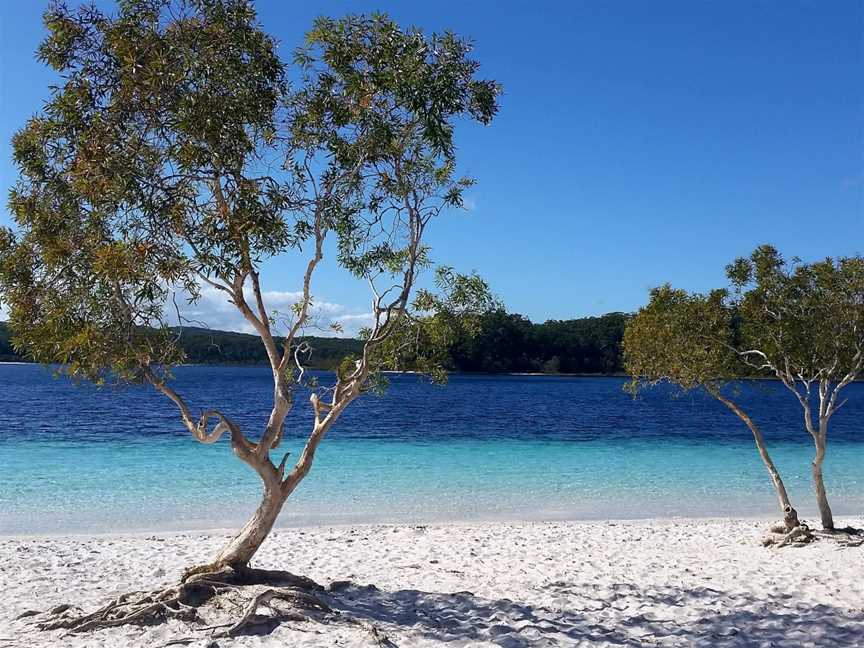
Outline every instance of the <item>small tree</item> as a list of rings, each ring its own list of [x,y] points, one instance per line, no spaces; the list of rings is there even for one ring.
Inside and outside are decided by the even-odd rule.
[[[736,291],[735,304],[741,318],[742,338],[737,350],[743,360],[757,370],[772,372],[796,398],[803,410],[804,424],[815,445],[812,473],[822,526],[826,530],[834,530],[834,522],[823,479],[823,467],[830,419],[845,402],[840,397],[842,390],[859,376],[864,368],[864,258],[859,256],[821,261],[808,264],[796,259],[789,263],[771,246],[763,246],[756,249],[749,258],[740,258],[727,267],[727,274]]]
[[[649,304],[627,323],[623,340],[625,369],[632,378],[629,388],[634,394],[641,388],[668,381],[685,391],[701,389],[724,405],[744,422],[751,431],[758,451],[772,481],[788,531],[799,525],[796,512],[791,504],[781,476],[770,456],[761,431],[753,420],[724,388],[735,382],[746,368],[734,350],[737,335],[735,313],[727,304],[727,293],[721,289],[705,295],[688,293],[667,285],[652,290]]]
[[[37,54],[63,78],[43,110],[14,136],[14,157],[21,174],[9,203],[19,231],[4,231],[0,248],[0,282],[18,347],[44,363],[60,363],[71,376],[96,382],[149,383],[174,403],[186,428],[199,443],[213,444],[227,433],[233,452],[261,478],[263,497],[253,516],[210,563],[186,571],[184,582],[223,571],[243,572],[271,530],[285,502],[311,468],[319,444],[348,406],[376,383],[377,371],[393,358],[385,350],[393,335],[441,318],[408,319],[413,285],[429,260],[423,233],[441,211],[462,205],[462,193],[473,181],[455,176],[454,120],[465,116],[487,125],[497,111],[498,84],[475,78],[479,63],[470,58],[470,44],[449,33],[427,37],[415,29],[404,31],[384,16],[319,19],[295,59],[302,81],[292,90],[274,41],[261,30],[248,0],[126,0],[112,17],[89,5],[73,11],[54,3],[44,16],[49,33]],[[199,415],[172,385],[170,368],[184,358],[165,310],[183,312],[171,296],[181,287],[196,301],[204,284],[220,292],[254,328],[266,350],[273,378],[273,405],[261,434],[253,437],[219,408],[204,407]],[[303,331],[314,322],[313,279],[332,240],[340,266],[372,287],[372,325],[365,334],[362,354],[344,363],[332,385],[313,389],[311,431],[296,462],[270,457],[282,442],[285,420],[303,376]],[[305,256],[300,297],[291,313],[269,311],[258,274],[264,259],[289,253]],[[190,591],[181,587],[166,594],[159,605],[122,603],[106,609],[95,625],[183,612]],[[465,278],[475,289],[436,300],[424,295],[420,309],[448,306],[454,314],[484,300],[485,283]],[[76,631],[94,626],[93,617],[61,622]]]

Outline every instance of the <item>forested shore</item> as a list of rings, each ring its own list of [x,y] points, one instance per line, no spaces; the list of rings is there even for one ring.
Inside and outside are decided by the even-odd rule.
[[[499,310],[484,315],[477,335],[457,340],[448,347],[448,369],[453,371],[490,373],[611,374],[622,373],[621,342],[628,315],[621,313],[567,320],[550,320],[543,323],[534,323],[522,315]],[[267,363],[266,351],[258,335],[191,327],[185,327],[179,340],[188,362],[192,364],[214,364],[251,365]],[[334,369],[344,357],[362,352],[362,341],[353,338],[307,337],[312,351],[307,362],[311,368]],[[30,361],[15,351],[10,340],[11,335],[6,323],[0,323],[0,361]]]

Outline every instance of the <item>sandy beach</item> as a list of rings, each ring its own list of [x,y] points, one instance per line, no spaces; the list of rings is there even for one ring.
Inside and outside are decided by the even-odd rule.
[[[416,526],[379,525],[280,529],[263,546],[255,566],[284,569],[307,575],[325,586],[335,581],[352,581],[325,597],[334,609],[376,626],[397,646],[713,646],[864,646],[864,548],[842,548],[825,540],[802,548],[768,549],[759,546],[768,520],[687,520],[467,524]],[[359,625],[284,622],[269,633],[212,641],[174,621],[151,627],[125,627],[65,638],[59,632],[34,632],[26,619],[12,620],[23,612],[71,602],[89,611],[119,593],[173,583],[183,567],[209,556],[227,538],[228,532],[189,532],[168,534],[13,537],[0,537],[0,587],[5,603],[0,622],[0,646],[161,646],[173,639],[200,635],[191,646],[375,646],[371,633]],[[844,518],[841,523],[862,525],[861,518]]]

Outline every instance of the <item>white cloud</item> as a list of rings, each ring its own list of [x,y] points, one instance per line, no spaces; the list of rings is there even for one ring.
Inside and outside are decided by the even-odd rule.
[[[176,292],[174,300],[186,325],[249,333],[254,333],[254,329],[233,304],[228,301],[228,296],[223,292],[210,286],[202,287],[200,298],[191,305],[188,301],[188,294],[182,291]],[[310,321],[312,325],[306,331],[309,335],[355,336],[361,328],[370,326],[373,314],[339,304],[325,301],[317,301],[313,299]],[[285,331],[292,312],[292,306],[300,300],[302,293],[298,291],[264,291],[262,296],[266,307],[271,315],[284,322],[273,332],[280,333]],[[169,303],[166,310],[169,322],[176,324],[179,320],[173,304]],[[343,332],[336,332],[328,328],[332,322],[342,324]],[[251,307],[255,302],[254,295],[247,289],[247,301]]]

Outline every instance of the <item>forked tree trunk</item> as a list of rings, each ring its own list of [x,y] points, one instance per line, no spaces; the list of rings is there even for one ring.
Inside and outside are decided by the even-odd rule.
[[[834,524],[832,512],[828,502],[827,495],[823,479],[823,465],[826,447],[825,437],[821,434],[814,436],[816,451],[812,464],[812,471],[816,495],[822,526],[825,530],[834,530]]]
[[[752,420],[736,403],[726,398],[718,392],[711,391],[710,393],[740,418],[748,427],[751,431],[758,451],[774,486],[786,526],[790,530],[799,524],[796,510],[792,507],[784,484],[779,472],[770,456],[760,429]]]
[[[311,470],[317,447],[332,424],[337,420],[341,413],[359,394],[359,390],[353,388],[346,390],[335,390],[332,403],[326,406],[329,413],[322,419],[320,401],[314,392],[310,399],[315,415],[315,425],[294,467],[287,476],[283,478],[284,463],[288,453],[278,468],[271,463],[268,457],[249,452],[242,444],[234,448],[245,462],[253,467],[262,479],[263,485],[262,500],[251,518],[219,553],[212,563],[191,569],[187,575],[205,570],[227,567],[242,569],[246,567],[271,532],[284,505],[290,495]],[[341,397],[337,403],[337,395]]]
[[[213,564],[218,567],[225,567],[242,568],[247,567],[253,557],[270,533],[280,513],[288,495],[278,486],[265,486],[261,502],[253,515],[234,537],[218,554]]]

